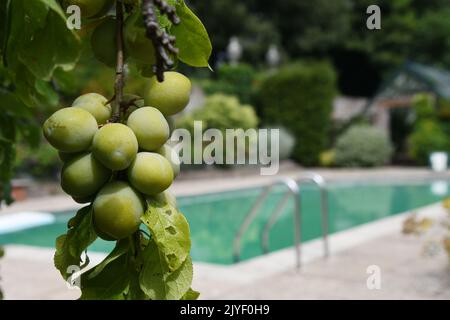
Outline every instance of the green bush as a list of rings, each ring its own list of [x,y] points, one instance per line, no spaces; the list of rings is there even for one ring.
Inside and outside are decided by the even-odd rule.
[[[368,167],[379,166],[387,163],[392,153],[392,147],[388,137],[384,132],[377,128],[364,125],[358,125],[350,128],[338,138],[335,148],[335,161],[338,166],[353,167]]]
[[[331,65],[323,62],[304,62],[286,66],[274,74],[270,74],[262,80],[257,91],[256,97],[258,105],[258,111],[265,125],[281,125],[290,130],[296,139],[296,144],[292,155],[293,159],[304,165],[309,166],[318,164],[320,152],[327,148],[333,100],[336,93],[336,75]]]
[[[438,122],[429,119],[427,120],[423,120],[417,123],[413,132],[409,138],[409,156],[418,163],[422,165],[428,164],[428,159],[431,152],[438,151],[447,151],[449,147],[448,137],[443,129]]]
[[[259,120],[252,106],[248,105],[241,105],[236,97],[218,94],[207,97],[207,98],[203,107],[195,110],[191,113],[176,120],[176,127],[186,129],[193,133],[194,127],[194,121],[202,121],[202,127],[203,131],[210,129],[218,129],[225,135],[225,129],[241,129],[245,130],[254,128],[255,130],[257,128]],[[203,151],[203,146],[199,151],[194,144],[191,149],[191,160],[195,152],[197,154]],[[224,162],[226,155],[225,141],[223,141],[224,151]]]
[[[416,121],[419,121],[427,119],[432,119],[436,117],[436,107],[435,109],[436,102],[434,96],[430,94],[426,93],[419,93],[414,96],[412,100],[412,106],[416,115]]]
[[[236,128],[248,129],[257,127],[259,120],[252,106],[248,105],[241,105],[239,101],[236,97],[222,94],[215,94],[206,98],[204,106],[202,108],[194,110],[193,112],[178,119],[176,124],[177,128],[184,128],[190,130],[192,133],[194,120],[202,121],[204,130],[211,128],[222,130]]]
[[[438,112],[438,114],[439,118],[447,122],[450,120],[450,99],[440,98],[438,102],[439,107]]]
[[[279,142],[278,146],[279,150],[279,160],[285,160],[289,159],[292,153],[293,149],[295,145],[295,137],[291,134],[289,130],[288,130],[283,127],[274,127],[270,128],[262,128],[269,130],[270,133],[272,131],[270,130],[278,129],[279,131]],[[267,146],[268,150],[271,150],[271,138],[269,134],[267,141]]]
[[[252,66],[245,64],[241,64],[234,66],[226,64],[223,64],[216,70],[217,78],[203,83],[203,88],[208,95],[219,93],[237,96],[242,103],[251,103],[253,83],[256,73]]]

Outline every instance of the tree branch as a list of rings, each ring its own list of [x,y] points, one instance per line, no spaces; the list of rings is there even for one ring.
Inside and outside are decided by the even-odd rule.
[[[124,46],[123,27],[124,17],[123,4],[119,0],[116,4],[116,22],[117,26],[116,33],[117,56],[116,71],[115,85],[114,92],[115,102],[113,105],[112,116],[110,122],[118,122],[120,119],[120,110],[123,97],[124,77]]]

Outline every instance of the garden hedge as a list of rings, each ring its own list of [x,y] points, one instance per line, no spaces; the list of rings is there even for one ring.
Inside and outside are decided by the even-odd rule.
[[[264,124],[269,125],[282,125],[291,131],[295,137],[296,144],[292,155],[293,159],[306,166],[318,165],[320,153],[327,148],[329,131],[331,123],[331,116],[333,100],[337,92],[336,85],[336,74],[332,66],[325,62],[297,62],[281,69],[277,72],[264,78],[259,85],[256,96],[259,114]]]

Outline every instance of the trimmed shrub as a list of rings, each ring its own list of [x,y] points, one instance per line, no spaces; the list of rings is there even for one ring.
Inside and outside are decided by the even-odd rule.
[[[285,160],[289,159],[292,153],[293,149],[295,145],[295,139],[293,135],[288,130],[283,127],[276,127],[278,128],[272,127],[273,128],[268,127],[270,128],[263,128],[269,130],[269,133],[271,130],[278,129],[279,131],[279,160]],[[271,140],[270,136],[268,136],[267,143],[268,150],[271,150]]]
[[[242,103],[250,103],[252,95],[253,82],[255,78],[256,72],[250,65],[244,64],[240,64],[235,66],[224,64],[217,69],[217,79],[205,82],[203,82],[203,88],[208,95],[219,93],[237,96]]]
[[[203,129],[205,130],[211,128],[222,130],[236,128],[248,129],[257,127],[259,120],[252,106],[248,105],[242,105],[236,97],[222,94],[215,94],[206,98],[205,102],[203,107],[195,110],[191,113],[178,119],[177,122],[177,127],[187,129],[192,132],[194,120],[203,121]]]
[[[220,94],[216,94],[207,98],[203,107],[195,110],[191,113],[179,118],[176,122],[177,128],[183,128],[189,130],[192,134],[194,130],[194,121],[202,121],[202,127],[203,131],[210,129],[220,129],[224,135],[226,129],[241,129],[245,130],[250,129],[257,128],[259,120],[252,106],[248,105],[241,105],[236,97]],[[192,145],[191,152],[192,150],[191,159],[196,154],[203,152],[203,145],[201,149],[197,149],[195,145]],[[224,148],[224,161],[226,156],[226,148]]]
[[[327,63],[317,62],[291,64],[283,68],[275,74],[270,74],[262,80],[257,92],[258,111],[265,125],[285,126],[294,135],[296,142],[292,156],[297,161],[306,166],[318,165],[320,151],[326,150],[331,119],[332,105],[336,92],[336,75],[331,65]]]
[[[447,151],[449,148],[448,138],[445,132],[438,122],[429,119],[427,120],[423,120],[417,123],[413,132],[409,138],[409,156],[419,164],[424,165],[428,164],[428,159],[430,154],[435,151]]]
[[[365,125],[358,125],[350,128],[342,135],[338,139],[335,148],[335,161],[338,166],[353,167],[368,167],[379,166],[387,163],[392,153],[392,147],[388,137],[384,132],[377,128]]]

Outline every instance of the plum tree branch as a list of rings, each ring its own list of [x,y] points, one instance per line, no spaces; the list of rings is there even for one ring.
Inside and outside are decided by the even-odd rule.
[[[180,20],[176,13],[176,9],[163,0],[143,0],[142,5],[142,12],[144,23],[146,30],[146,36],[152,41],[155,52],[156,63],[153,67],[153,70],[159,82],[164,81],[164,71],[172,68],[174,64],[173,60],[169,56],[169,54],[178,55],[178,50],[175,46],[176,38],[160,28],[160,27],[156,13],[156,8],[158,8],[160,13],[166,15],[173,24],[179,24]]]
[[[124,38],[123,33],[124,15],[123,4],[120,2],[116,2],[116,18],[117,22],[116,35],[117,55],[116,70],[115,87],[114,92],[115,102],[113,105],[112,116],[110,122],[118,122],[120,119],[120,110],[123,97],[124,79]]]

